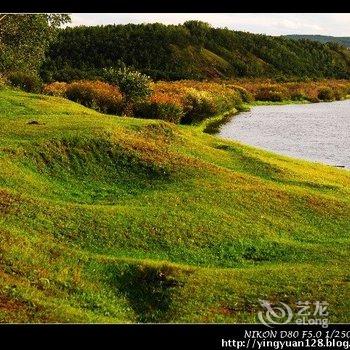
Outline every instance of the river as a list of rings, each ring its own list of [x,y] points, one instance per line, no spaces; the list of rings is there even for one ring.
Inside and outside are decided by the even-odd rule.
[[[240,141],[244,143],[289,156],[323,163],[335,166],[350,168],[350,100],[323,103],[284,105],[258,106],[252,107],[250,111],[238,114],[220,128],[218,135],[222,137]]]

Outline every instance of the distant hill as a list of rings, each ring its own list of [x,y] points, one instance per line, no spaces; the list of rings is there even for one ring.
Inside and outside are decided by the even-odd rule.
[[[327,42],[337,43],[346,47],[350,48],[350,37],[336,37],[332,36],[314,35],[287,35],[283,36],[285,37],[298,40],[302,39],[306,39],[319,42],[322,43],[329,43]]]
[[[283,37],[277,37],[212,27],[207,23],[196,21],[187,21],[183,25],[145,24],[114,25],[66,28],[59,33],[58,40],[52,45],[47,53],[47,58],[42,68],[42,77],[47,81],[59,80],[63,81],[68,80],[99,77],[104,67],[117,66],[119,60],[149,75],[155,79],[188,79],[247,77],[279,77],[283,78],[298,77],[321,78],[350,78],[350,51],[335,43],[325,45],[315,41],[298,41]]]

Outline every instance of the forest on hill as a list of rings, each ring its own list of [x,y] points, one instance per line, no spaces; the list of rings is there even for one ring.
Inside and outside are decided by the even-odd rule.
[[[339,37],[320,35],[303,35],[293,34],[291,35],[286,35],[285,37],[298,40],[302,40],[305,39],[319,42],[324,44],[327,43],[331,42],[333,43],[337,43],[344,46],[348,48],[350,48],[350,37]]]
[[[350,52],[343,46],[336,43],[323,44],[318,42],[306,40],[295,40],[284,37],[277,37],[230,30],[226,28],[213,28],[209,24],[198,21],[188,21],[181,25],[147,24],[136,24],[84,27],[70,27],[60,30],[57,39],[50,46],[46,54],[46,58],[41,68],[41,76],[46,81],[70,81],[80,79],[95,79],[100,77],[104,67],[117,67],[122,62],[139,70],[155,79],[171,80],[246,77],[259,77],[281,79],[350,78]]]

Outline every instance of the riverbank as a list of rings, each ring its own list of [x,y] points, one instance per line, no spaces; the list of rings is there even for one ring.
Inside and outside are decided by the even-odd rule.
[[[198,125],[208,118],[215,118],[219,115],[224,114],[234,109],[241,110],[250,105],[301,103],[340,100],[346,97],[350,91],[350,82],[345,80],[328,80],[280,83],[269,80],[245,80],[231,81],[198,81],[188,80],[169,82],[160,81],[152,83],[152,93],[142,101],[134,104],[131,115],[135,117],[157,119],[173,122],[175,124]],[[67,84],[59,82],[46,85],[42,90],[45,94],[65,97],[101,112],[119,115],[123,112],[123,98],[117,87],[100,81],[80,81]]]
[[[208,118],[204,120],[198,125],[199,129],[205,132],[210,134],[214,134],[218,133],[221,126],[230,121],[232,117],[242,112],[249,111],[252,107],[261,106],[281,106],[286,105],[319,103],[321,101],[314,102],[307,100],[293,100],[271,101],[264,101],[252,100],[248,103],[245,103],[238,108],[240,109],[235,108],[220,114]],[[343,99],[347,100],[350,99],[350,95],[345,95]],[[332,101],[323,101],[326,102],[334,102]]]
[[[246,110],[250,110],[249,109],[248,105],[244,108],[246,109],[238,110],[235,108],[232,109],[223,113],[217,115],[206,119],[198,125],[197,126],[198,130],[202,131],[202,132],[210,134],[214,134],[218,132],[221,126],[222,125],[226,123],[234,116]]]
[[[348,279],[350,208],[350,174],[342,170],[281,156],[203,133],[199,127],[177,125],[157,120],[116,117],[102,114],[64,99],[0,89],[0,207],[1,263],[0,280],[0,322],[83,322],[121,323],[140,322],[255,322],[260,307],[259,299],[283,301],[292,306],[296,300],[326,300],[331,305],[330,322],[347,322],[350,318],[346,283]]]
[[[253,101],[248,104],[244,104],[240,106],[240,109],[234,108],[230,110],[208,118],[203,120],[202,122],[197,125],[198,129],[205,133],[211,134],[213,135],[218,133],[221,126],[227,123],[235,116],[243,112],[249,111],[252,107],[259,106],[289,105],[292,104],[308,104],[313,103],[305,100],[301,101],[283,100],[285,101],[272,102],[274,101]],[[350,94],[349,96],[346,98],[350,98]]]

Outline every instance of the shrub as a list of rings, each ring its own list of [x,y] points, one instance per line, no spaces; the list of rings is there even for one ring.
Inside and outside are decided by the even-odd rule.
[[[319,98],[317,97],[310,97],[309,96],[308,101],[312,103],[316,103],[320,102]]]
[[[243,87],[251,93],[257,98],[268,100],[271,93],[267,91],[271,87],[272,92],[278,91],[282,92],[277,97],[277,99],[281,100],[281,94],[285,96],[286,99],[301,100],[307,100],[311,102],[319,102],[320,100],[318,96],[320,89],[325,88],[329,88],[333,91],[335,99],[343,99],[350,91],[350,84],[345,80],[337,80],[331,79],[315,81],[308,79],[298,79],[298,81],[283,83],[277,83],[271,80],[247,79],[241,79],[232,83]]]
[[[242,99],[239,92],[223,86],[219,87],[216,83],[209,86],[205,84],[199,84],[198,87],[204,88],[207,90],[197,90],[193,88],[189,88],[184,98],[184,109],[185,115],[181,122],[185,124],[197,123],[216,114],[229,110],[233,108],[240,109],[242,104]]]
[[[32,74],[30,74],[20,71],[16,72],[14,72],[10,73],[7,77],[7,82],[8,80],[9,84],[13,86],[21,89],[27,92],[40,92],[42,83],[41,79],[36,75]]]
[[[220,113],[229,110],[233,108],[239,109],[238,110],[242,108],[242,101],[241,94],[234,90],[232,91],[228,90],[230,91],[219,93],[213,93],[213,98],[215,103],[217,107],[216,113]]]
[[[279,85],[269,85],[271,84],[260,87],[256,92],[255,97],[256,100],[265,101],[279,102],[285,100],[289,98],[288,91],[287,89]]]
[[[190,88],[187,93],[185,100],[185,105],[184,109],[185,115],[182,122],[186,124],[195,123],[200,121],[207,117],[215,114],[217,110],[217,107],[214,100],[209,92],[205,91],[200,91]]]
[[[198,123],[204,119],[233,108],[240,109],[242,104],[242,94],[247,101],[251,95],[244,89],[234,89],[232,85],[227,85],[214,82],[204,82],[185,80],[186,81],[168,82],[158,82],[154,84],[154,90],[150,100],[158,102],[172,103],[179,107],[183,110],[183,117],[180,122],[184,124]]]
[[[335,88],[333,92],[334,92],[334,96],[335,100],[341,100],[345,98],[346,98],[347,94],[347,92],[346,87],[338,87],[340,88]]]
[[[322,87],[318,92],[318,99],[322,100],[323,101],[333,101],[335,98],[334,93],[332,89],[328,87]]]
[[[67,88],[68,88],[68,84],[64,82],[55,82],[53,83],[44,85],[42,92],[45,94],[53,96],[58,96],[62,97],[65,96]]]
[[[149,101],[151,102],[144,102],[137,105],[135,109],[135,116],[142,118],[159,119],[170,122],[174,123],[179,124],[184,114],[183,109],[179,106],[173,103],[155,102]]]
[[[120,114],[122,111],[122,97],[119,91],[116,87],[106,83],[99,81],[80,81],[69,84],[66,90],[65,96],[69,99],[76,102],[80,103],[85,106],[95,109],[103,113],[116,114]]]
[[[123,97],[124,107],[124,112],[128,115],[132,115],[133,104],[144,101],[152,92],[151,85],[152,81],[149,77],[139,72],[127,67],[123,67],[117,69],[113,68],[109,68],[104,70],[104,74],[105,78],[110,84],[117,85]]]
[[[174,94],[169,91],[165,92],[161,89],[158,90],[153,92],[153,93],[149,100],[141,103],[138,103],[135,108],[135,116],[137,117],[144,118],[159,119],[175,123],[179,123],[183,116],[184,115],[182,99],[179,95]]]
[[[240,96],[243,102],[247,103],[251,103],[254,99],[253,95],[244,88],[236,85],[232,85],[229,87],[231,87],[240,94]]]
[[[296,101],[300,101],[307,100],[307,97],[304,91],[300,89],[295,89],[297,90],[292,91],[290,95],[291,100]]]
[[[1,74],[0,75],[0,88],[2,88],[6,85],[7,81],[5,77]]]

